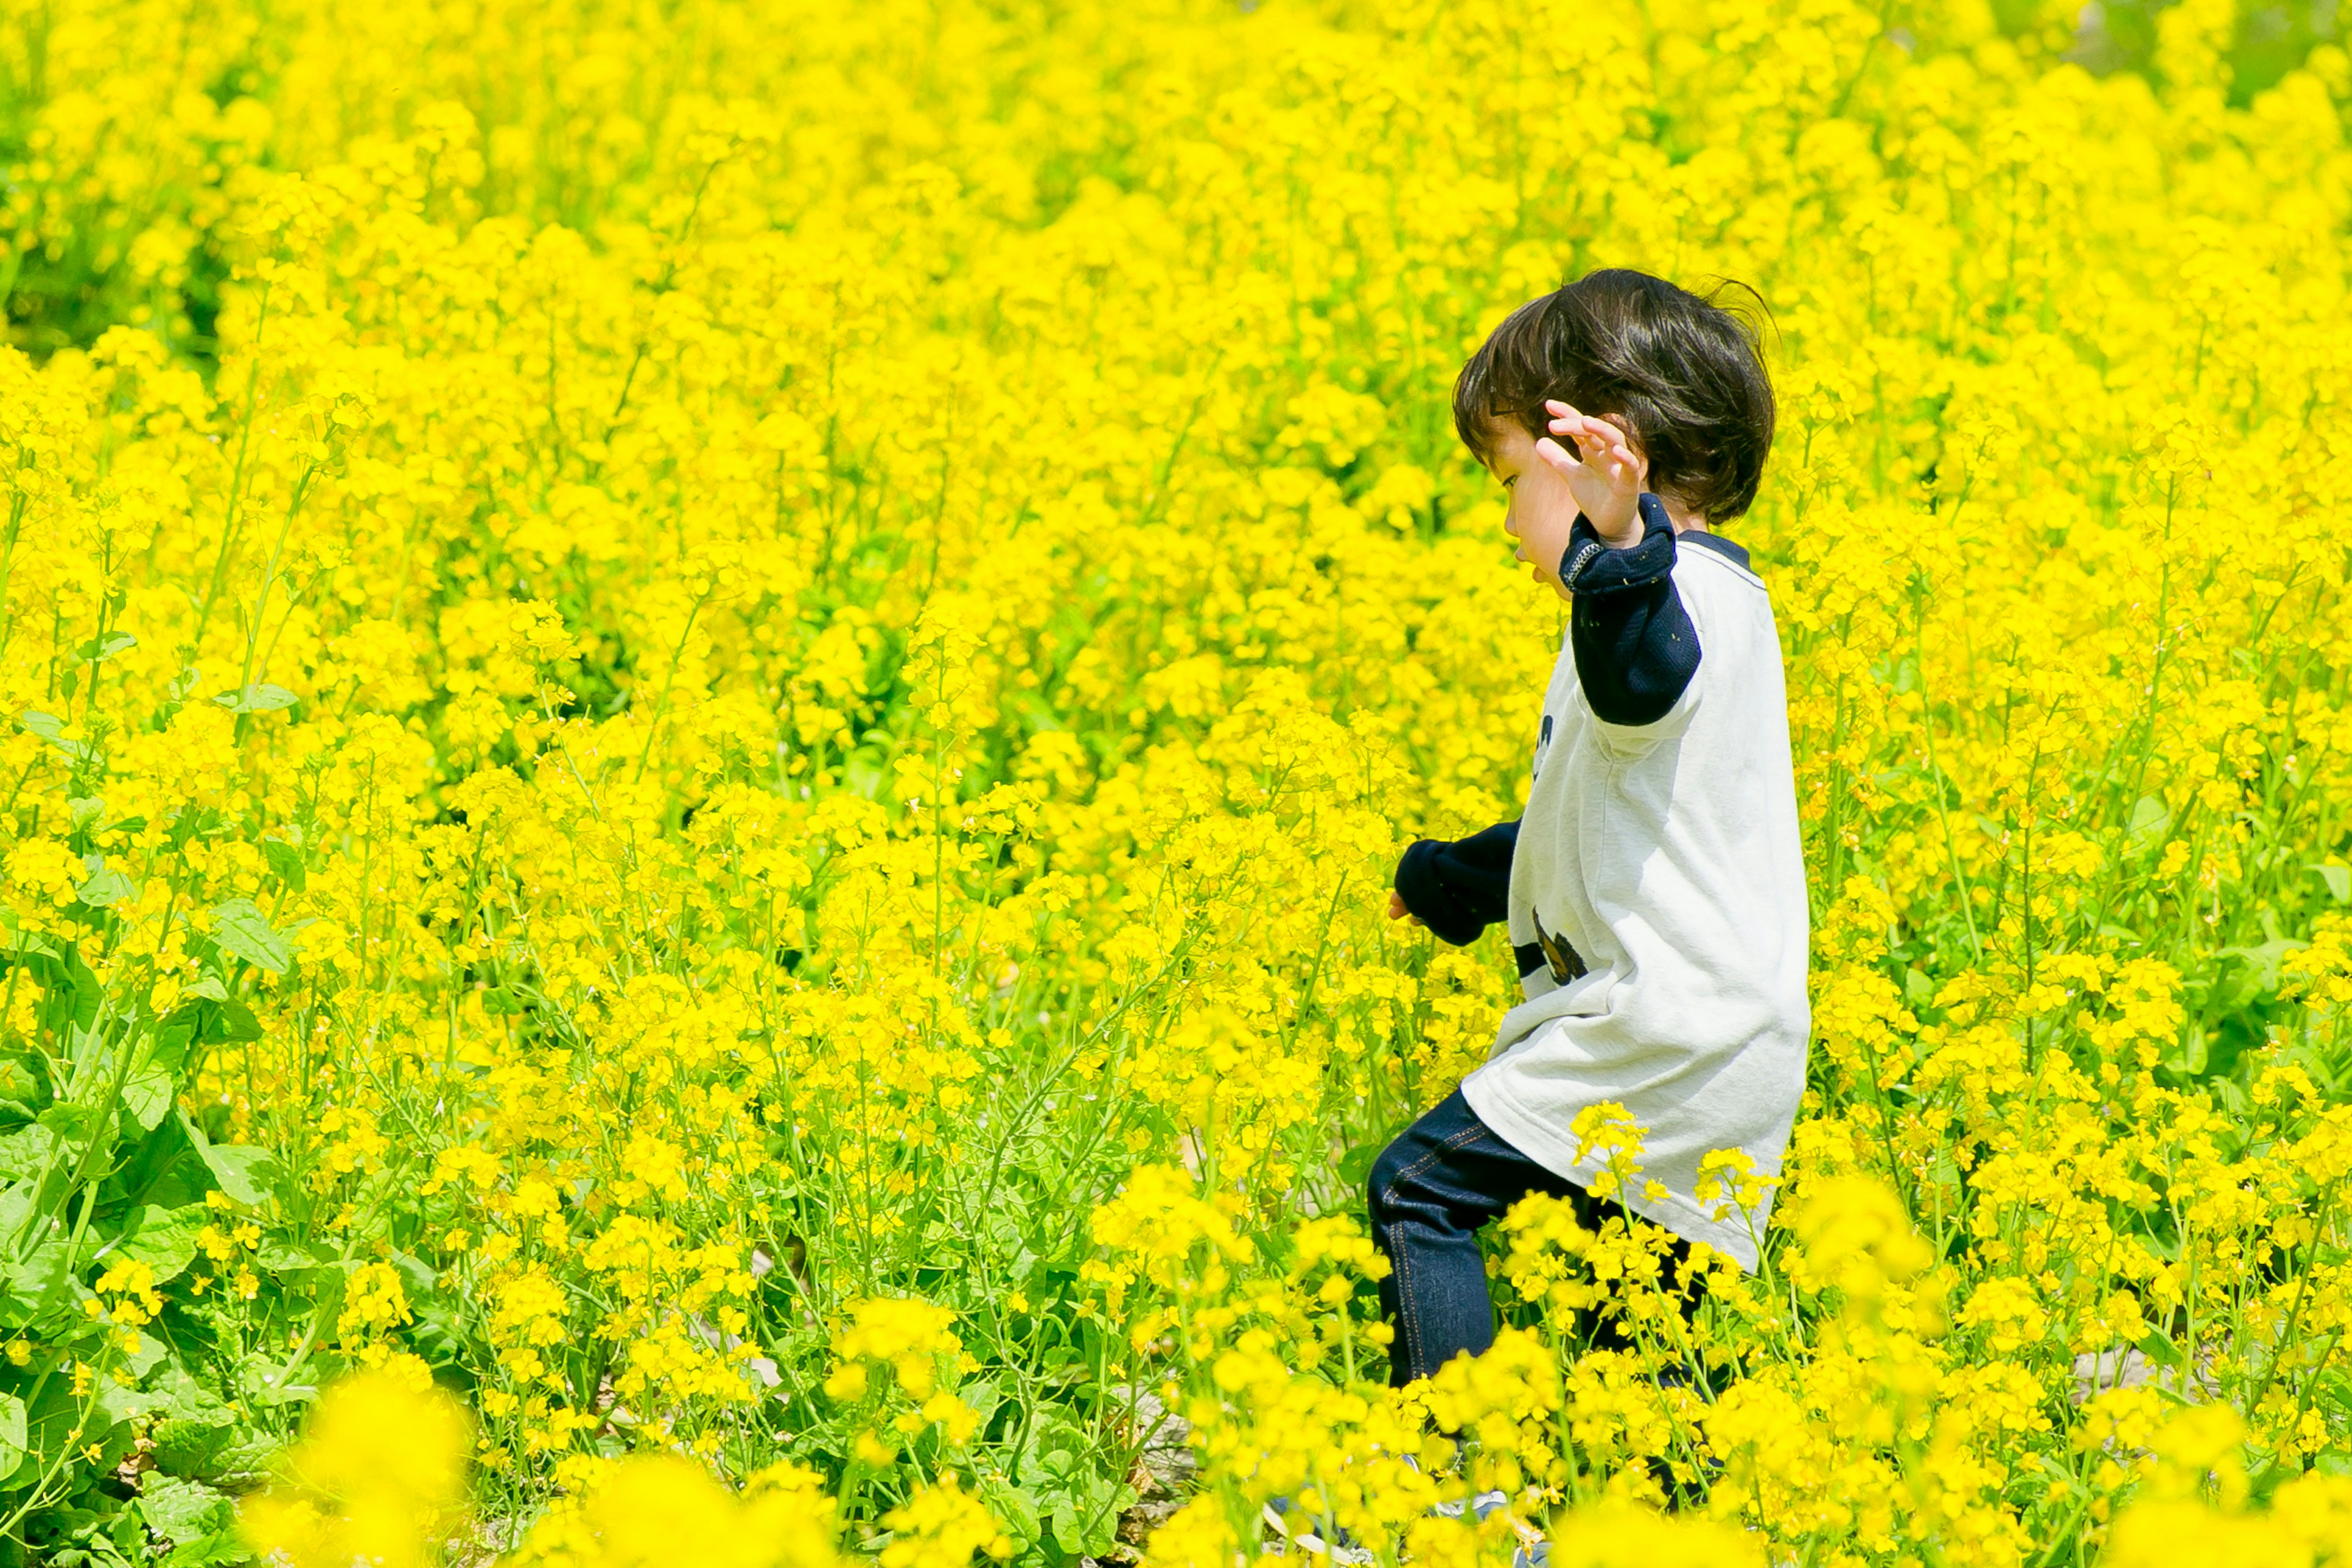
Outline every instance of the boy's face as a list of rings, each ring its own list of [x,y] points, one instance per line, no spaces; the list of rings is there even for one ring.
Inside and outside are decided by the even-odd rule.
[[[1496,421],[1489,468],[1509,494],[1505,530],[1518,542],[1514,557],[1530,565],[1536,578],[1565,600],[1570,596],[1558,575],[1580,509],[1564,477],[1536,456],[1535,438],[1515,422]]]

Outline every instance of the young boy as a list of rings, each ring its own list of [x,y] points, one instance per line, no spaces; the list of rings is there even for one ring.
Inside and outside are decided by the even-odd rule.
[[[1394,1327],[1392,1380],[1402,1384],[1493,1342],[1492,1310],[1475,1231],[1530,1192],[1564,1196],[1593,1225],[1604,1210],[1586,1189],[1601,1160],[1582,1158],[1570,1123],[1587,1106],[1616,1101],[1647,1130],[1627,1206],[1675,1236],[1756,1266],[1756,1242],[1745,1215],[1717,1215],[1696,1197],[1701,1159],[1715,1150],[1743,1150],[1762,1172],[1777,1173],[1806,1076],[1808,916],[1779,641],[1767,593],[1743,549],[1712,532],[1752,503],[1774,430],[1774,396],[1753,341],[1733,315],[1664,280],[1631,270],[1602,270],[1521,307],[1462,370],[1453,404],[1458,435],[1506,488],[1517,558],[1570,605],[1569,637],[1547,689],[1525,816],[1455,843],[1417,842],[1402,858],[1389,910],[1459,945],[1507,920],[1526,999],[1503,1018],[1490,1059],[1384,1151],[1369,1181],[1373,1235],[1393,1266],[1382,1299]]]

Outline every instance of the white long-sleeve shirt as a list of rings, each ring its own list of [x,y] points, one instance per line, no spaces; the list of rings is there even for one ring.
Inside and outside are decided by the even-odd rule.
[[[1738,550],[1705,534],[1678,541],[1672,582],[1701,645],[1697,670],[1664,718],[1638,727],[1606,723],[1591,713],[1565,645],[1549,683],[1529,800],[1512,852],[1507,918],[1515,949],[1538,944],[1550,959],[1523,976],[1524,1002],[1503,1017],[1491,1058],[1462,1084],[1471,1108],[1515,1148],[1558,1174],[1588,1185],[1604,1161],[1580,1157],[1572,1122],[1590,1105],[1617,1101],[1646,1130],[1638,1174],[1623,1194],[1633,1213],[1754,1268],[1765,1215],[1698,1202],[1699,1163],[1710,1151],[1741,1149],[1765,1172],[1778,1174],[1806,1079],[1809,920],[1780,644],[1767,591]]]

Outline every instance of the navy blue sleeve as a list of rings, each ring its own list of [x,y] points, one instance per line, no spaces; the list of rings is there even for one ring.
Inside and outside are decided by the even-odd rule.
[[[1637,544],[1622,549],[1607,548],[1589,521],[1579,516],[1561,565],[1561,580],[1572,595],[1570,641],[1580,687],[1592,713],[1606,723],[1629,726],[1654,724],[1674,708],[1699,668],[1701,650],[1696,630],[1675,586],[1675,533],[1662,501],[1646,492],[1638,499],[1644,533]]]
[[[1514,821],[1495,826],[1464,840],[1450,842],[1421,840],[1408,847],[1399,864],[1393,884],[1410,913],[1448,943],[1464,946],[1475,940],[1489,924],[1506,920],[1510,870],[1519,824]]]

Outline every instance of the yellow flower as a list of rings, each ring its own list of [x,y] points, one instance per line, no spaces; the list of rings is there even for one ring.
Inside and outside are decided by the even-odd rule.
[[[415,1385],[397,1373],[370,1373],[330,1391],[322,1399],[301,1443],[286,1456],[278,1481],[243,1509],[244,1529],[257,1548],[282,1552],[299,1568],[326,1568],[361,1556],[396,1568],[430,1562],[437,1551],[436,1534],[453,1521],[463,1495],[467,1423],[447,1396]]]

